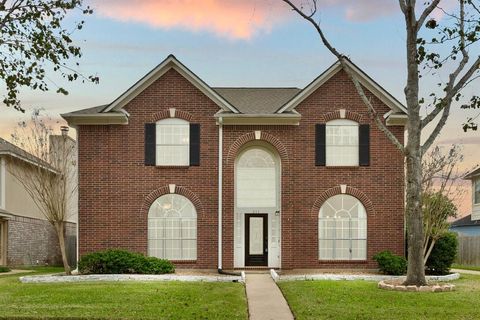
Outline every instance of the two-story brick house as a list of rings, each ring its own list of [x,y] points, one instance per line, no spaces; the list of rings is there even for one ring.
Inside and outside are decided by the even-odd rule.
[[[276,268],[375,267],[372,255],[386,249],[404,255],[404,168],[402,155],[373,122],[354,87],[339,63],[333,65],[305,88],[211,88],[173,56],[169,57],[110,104],[65,114],[64,119],[77,128],[79,167],[79,238],[80,254],[108,248],[123,248],[174,261],[177,266],[226,269],[259,266]],[[405,108],[356,66],[350,63],[381,118],[401,142],[404,136]]]

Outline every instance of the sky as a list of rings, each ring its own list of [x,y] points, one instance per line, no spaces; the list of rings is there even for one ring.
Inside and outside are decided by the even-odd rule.
[[[78,70],[87,75],[99,75],[100,81],[99,85],[78,82],[68,83],[52,73],[48,77],[55,83],[59,83],[70,92],[67,96],[59,95],[53,90],[47,93],[28,90],[21,90],[22,105],[27,111],[25,115],[0,104],[0,137],[8,139],[18,121],[25,119],[32,108],[43,108],[52,117],[60,121],[54,125],[59,127],[63,124],[59,114],[111,102],[134,83],[172,53],[210,86],[231,86],[304,87],[336,60],[322,45],[314,29],[279,0],[85,0],[85,4],[93,7],[94,15],[83,17],[78,13],[69,14],[64,22],[71,25],[81,19],[85,20],[85,28],[74,33],[75,43],[81,46],[83,53]],[[375,0],[319,0],[319,18],[327,36],[338,50],[348,55],[352,60],[400,101],[404,101],[403,89],[406,77],[404,24],[397,1]],[[436,144],[446,147],[453,143],[463,144],[465,159],[460,168],[465,171],[480,163],[480,131],[463,132],[461,126],[468,116],[475,116],[475,112],[467,112],[456,107]],[[460,206],[462,215],[470,211],[470,196],[468,192]],[[422,90],[429,92],[435,88],[436,79],[432,78],[424,83]],[[441,12],[433,12],[437,18],[442,18]],[[446,0],[447,7],[453,0]]]

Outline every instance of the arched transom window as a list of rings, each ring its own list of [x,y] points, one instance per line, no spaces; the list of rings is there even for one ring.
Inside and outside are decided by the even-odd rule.
[[[367,220],[365,208],[359,200],[352,196],[343,194],[341,195],[336,195],[328,199],[322,206],[319,213],[319,260],[366,260],[367,228]]]
[[[190,200],[183,196],[176,194],[168,194],[160,197],[151,205],[148,215],[148,254],[155,257],[172,260],[196,260],[197,256],[197,215],[195,207]]]
[[[338,119],[327,122],[326,127],[326,166],[359,166],[359,126],[357,122],[346,119]]]
[[[270,152],[261,147],[252,147],[241,154],[237,162],[236,175],[236,187],[237,207],[241,208],[250,207],[276,207],[277,187],[276,160]]]

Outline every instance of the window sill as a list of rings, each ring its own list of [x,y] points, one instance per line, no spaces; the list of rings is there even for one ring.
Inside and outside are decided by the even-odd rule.
[[[156,165],[155,168],[158,169],[187,169],[191,167],[188,165]]]
[[[324,166],[329,169],[358,169],[362,167],[368,167],[366,166],[326,166],[328,165]]]
[[[169,260],[171,263],[176,264],[196,264],[197,262],[197,260]]]
[[[321,264],[366,264],[369,262],[366,260],[318,260],[318,263]]]

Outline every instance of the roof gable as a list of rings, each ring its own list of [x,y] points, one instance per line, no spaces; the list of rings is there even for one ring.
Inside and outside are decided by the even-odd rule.
[[[171,69],[174,69],[214,102],[223,110],[235,113],[240,113],[237,109],[210,87],[202,80],[184,65],[173,55],[169,55],[166,59],[142,78],[105,108],[100,113],[105,113],[115,111],[121,111],[126,104],[127,104],[149,86]]]
[[[407,112],[406,108],[401,103],[353,63],[348,60],[345,61],[349,67],[357,77],[360,83],[393,111],[397,113],[401,113],[406,114]],[[340,61],[337,61],[296,95],[275,112],[280,113],[291,111],[296,107],[320,87],[324,84],[342,69]]]

